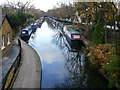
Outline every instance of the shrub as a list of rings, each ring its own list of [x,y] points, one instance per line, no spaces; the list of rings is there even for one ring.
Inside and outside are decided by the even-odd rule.
[[[8,17],[11,27],[14,28],[14,29],[19,27],[20,26],[24,25],[24,24],[27,20],[27,19],[32,17],[33,16],[22,12],[18,12],[14,14],[8,14]]]
[[[102,24],[99,23],[95,25],[94,28],[93,32],[92,33],[92,43],[96,44],[97,45],[103,42],[104,42],[104,29],[102,25]]]
[[[111,44],[100,44],[97,46],[98,45],[92,46],[91,46],[88,48],[86,49],[89,51],[88,55],[90,59],[90,63],[92,67],[93,68],[97,69],[97,70],[105,76],[106,76],[106,77],[109,81],[110,85],[109,83],[109,87],[111,87],[116,86],[120,88],[120,56],[115,55],[114,49]]]
[[[8,18],[13,31],[13,37],[15,37],[15,36],[19,31],[19,27],[25,25],[23,26],[27,26],[27,24],[25,24],[28,18],[32,18],[33,16],[22,12],[18,12],[13,14],[8,14]]]
[[[109,81],[110,82],[109,87],[112,87],[118,85],[116,86],[120,87],[120,56],[114,55],[112,55],[112,56],[108,58],[109,62],[110,63],[105,64],[102,69],[103,70],[103,74],[104,72],[107,77]]]
[[[111,56],[112,52],[111,53],[112,47],[110,44],[100,44],[97,46],[98,45],[92,46],[91,46],[88,48],[86,49],[89,51],[88,56],[90,56],[90,61],[92,66],[94,66],[94,67],[99,69],[100,68],[105,64],[108,63],[107,57],[108,58]]]
[[[18,27],[21,23],[20,17],[19,19],[16,14],[9,14],[8,17],[11,27],[14,28]]]

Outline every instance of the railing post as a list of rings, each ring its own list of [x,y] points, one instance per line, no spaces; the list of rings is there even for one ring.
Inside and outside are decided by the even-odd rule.
[[[20,48],[19,57],[19,64],[20,66],[21,56],[21,42],[19,38],[18,40],[18,44]]]

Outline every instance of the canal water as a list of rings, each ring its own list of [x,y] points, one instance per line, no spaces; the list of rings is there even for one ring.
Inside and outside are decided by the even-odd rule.
[[[89,68],[89,64],[86,63],[85,52],[84,48],[81,48],[79,52],[73,52],[69,51],[68,46],[68,44],[64,36],[63,36],[59,33],[57,28],[52,24],[49,22],[45,21],[42,25],[40,29],[39,27],[36,32],[33,34],[31,36],[28,43],[30,45],[37,51],[41,59],[42,67],[42,78],[41,87],[44,88],[107,88],[108,86],[108,81],[103,77],[102,76],[91,69]]]

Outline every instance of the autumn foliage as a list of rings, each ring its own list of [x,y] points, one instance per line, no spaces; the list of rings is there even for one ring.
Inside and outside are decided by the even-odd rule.
[[[100,67],[101,67],[105,64],[109,63],[107,59],[112,55],[111,48],[112,50],[112,46],[109,44],[100,44],[97,46],[91,46],[88,48],[86,49],[89,51],[88,56],[90,56],[90,61],[92,64],[96,64]]]
[[[114,50],[115,51],[111,44],[98,44],[100,45],[92,46],[88,47],[87,49],[89,53],[88,52],[88,56],[90,59],[91,67],[95,69],[96,69],[106,77],[109,81],[109,87],[113,87],[115,86],[120,87],[120,78],[119,80],[120,72],[120,59],[119,61],[120,56],[115,55],[115,54]]]

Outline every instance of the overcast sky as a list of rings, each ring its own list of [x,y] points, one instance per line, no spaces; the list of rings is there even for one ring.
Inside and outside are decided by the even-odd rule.
[[[64,3],[68,3],[74,1],[81,2],[85,2],[85,1],[87,2],[90,1],[88,2],[93,1],[91,2],[98,1],[109,1],[107,2],[112,1],[120,1],[120,0],[29,0],[33,2],[30,3],[34,4],[34,6],[38,9],[40,9],[46,12],[48,9],[52,9],[52,8],[57,6],[57,3],[63,2]],[[23,2],[30,1],[28,0],[8,0],[10,2],[15,2],[19,1]],[[2,4],[6,2],[7,0],[0,0],[0,4]]]
[[[40,9],[44,11],[48,11],[46,10],[51,9],[54,7],[58,5],[56,4],[62,2],[67,3],[73,1],[71,0],[32,0],[32,2],[36,8]],[[12,2],[14,1],[15,2],[20,1],[24,2],[29,0],[8,0]],[[7,0],[1,0],[0,3],[1,4],[5,3]]]

